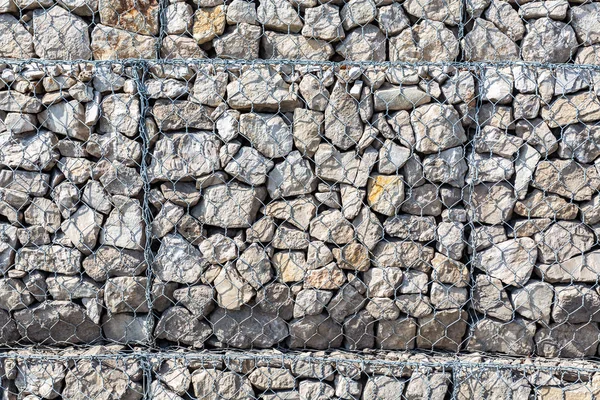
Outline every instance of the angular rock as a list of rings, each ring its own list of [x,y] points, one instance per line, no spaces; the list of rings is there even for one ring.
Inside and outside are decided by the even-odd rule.
[[[166,282],[176,282],[186,284],[193,284],[199,280],[202,272],[206,266],[206,262],[199,251],[191,245],[182,236],[175,234],[171,234],[162,238],[161,245],[156,256],[154,267],[154,271],[159,279]]]
[[[212,330],[208,324],[193,318],[192,314],[185,308],[176,306],[170,308],[163,313],[155,328],[154,335],[159,339],[163,339],[180,344],[186,344],[197,348],[202,347],[207,338],[211,335]]]
[[[194,13],[192,35],[198,44],[203,44],[209,42],[215,38],[221,36],[224,32],[226,24],[225,6],[221,5],[214,7],[200,8]]]
[[[459,121],[459,115],[453,107],[448,105],[441,105],[436,103],[419,106],[411,113],[411,124],[415,132],[416,144],[416,150],[425,153],[433,153],[460,145],[466,141],[465,131]]]
[[[446,28],[442,22],[430,20],[423,20],[410,28],[403,31],[397,36],[390,39],[389,44],[390,61],[415,62],[429,61],[434,62],[454,61],[459,53],[459,43],[456,37],[452,31]]]
[[[525,61],[534,61],[545,63],[562,63],[567,62],[571,59],[578,44],[575,33],[571,27],[563,22],[555,21],[549,18],[540,18],[528,24],[527,29],[527,33],[523,39],[521,47],[522,56]]]
[[[269,0],[260,4],[257,9],[257,20],[267,29],[284,32],[292,32],[297,33],[302,29],[303,25],[302,20],[290,2],[286,0]]]
[[[429,1],[424,3],[417,0],[408,0],[403,5],[407,12],[411,15],[417,18],[428,19],[441,22],[451,26],[457,25],[460,21],[460,2],[455,0],[447,1],[449,2],[441,1]]]
[[[36,54],[42,59],[67,60],[86,60],[91,59],[92,55],[88,30],[88,23],[79,17],[71,13],[60,7],[56,6],[46,10],[42,9],[33,11],[33,44]]]
[[[227,29],[224,34],[213,41],[213,46],[219,58],[230,59],[257,59],[259,54],[260,40],[262,33],[261,28],[244,22],[241,22],[234,27]]]
[[[379,321],[376,331],[376,342],[377,348],[388,350],[410,350],[415,347],[417,324],[413,318],[408,318],[404,317],[394,321]],[[383,388],[379,389],[380,394]]]
[[[8,58],[25,59],[35,58],[33,42],[33,38],[31,34],[15,17],[10,14],[0,14],[0,44],[0,56]]]
[[[92,30],[92,36],[91,48],[94,60],[107,60],[137,58],[148,59],[153,59],[157,58],[157,38],[138,34],[109,26],[99,24]],[[87,24],[85,30],[87,32]]]
[[[471,193],[468,193],[468,199],[472,208],[469,212],[476,221],[488,224],[498,224],[511,218],[516,200],[512,187],[509,183],[501,182],[496,184],[482,184],[474,186]]]
[[[475,279],[475,284],[473,290],[472,307],[479,312],[485,315],[504,321],[509,321],[513,319],[513,310],[506,291],[503,284],[499,279],[493,278],[487,275],[478,275]],[[516,289],[516,291],[525,289]]]
[[[143,252],[139,251],[124,249],[119,249],[109,246],[101,246],[92,254],[84,259],[82,265],[87,275],[96,281],[105,281],[108,277],[117,276],[134,276],[143,273],[146,268],[146,263]]]
[[[303,59],[317,61],[327,61],[335,53],[332,45],[325,41],[316,39],[308,38],[300,35],[276,33],[267,31],[262,37],[261,42],[264,54],[264,58],[269,59]]]
[[[342,20],[337,6],[328,4],[324,4],[316,7],[306,9],[304,17],[304,26],[302,30],[302,35],[306,37],[325,40],[326,41],[337,41],[345,38],[344,28],[342,26]]]
[[[424,349],[442,349],[456,352],[460,349],[467,327],[467,315],[466,311],[458,310],[442,310],[418,319],[419,329],[417,335],[417,347]]]
[[[340,245],[348,243],[352,241],[354,237],[354,229],[351,223],[345,219],[340,211],[336,210],[326,210],[310,222],[310,234],[317,239],[323,241]]]
[[[483,319],[477,322],[473,327],[466,349],[471,351],[496,352],[519,356],[526,356],[532,354],[534,347],[535,323],[519,318],[508,323],[504,322],[499,322],[492,319]]]
[[[385,50],[386,36],[378,27],[372,24],[359,27],[349,32],[344,40],[336,46],[336,52],[346,60],[353,61],[368,61],[381,62],[386,61],[386,54]]]
[[[129,0],[100,0],[99,6],[100,16],[100,22],[105,25],[144,35],[157,35],[159,28],[159,6],[157,0],[144,0],[140,2]]]
[[[218,307],[209,317],[210,322],[213,326],[214,334],[221,343],[234,347],[241,348],[270,348],[285,339],[288,335],[288,325],[282,318],[245,306],[238,310],[226,310]],[[293,329],[291,325],[289,329]]]
[[[535,340],[538,354],[543,357],[552,357],[581,358],[595,355],[600,341],[600,330],[596,324],[584,323],[586,324],[570,324],[558,323],[539,329],[535,336]]]
[[[462,41],[462,45],[465,55],[466,61],[507,61],[519,59],[519,49],[518,45],[492,23],[481,18],[476,18],[473,29],[467,33]],[[493,46],[482,46],[481,43],[493,43]]]
[[[492,247],[481,252],[476,255],[475,266],[485,272],[490,276],[498,279],[508,285],[520,287],[525,284],[529,279],[539,252],[536,247],[536,243],[531,238],[520,238],[499,243]]]
[[[342,327],[325,314],[311,316],[306,316],[300,319],[292,321],[289,327],[290,331],[287,343],[290,348],[302,348],[325,349],[340,347],[343,338]]]

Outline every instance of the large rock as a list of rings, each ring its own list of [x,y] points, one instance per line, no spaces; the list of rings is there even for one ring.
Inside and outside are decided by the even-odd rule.
[[[108,280],[104,287],[104,302],[108,312],[113,314],[122,313],[144,313],[149,311],[148,303],[146,299],[146,294],[148,279],[145,277],[116,277]]]
[[[520,287],[528,282],[538,256],[538,251],[535,242],[529,238],[520,238],[502,242],[497,244],[490,248],[482,251],[476,255],[475,262],[475,266],[485,272],[490,276],[498,279],[508,285]]]
[[[438,0],[423,2],[416,0],[408,0],[403,5],[407,12],[411,15],[417,18],[427,19],[441,22],[452,26],[457,25],[461,20],[461,8],[460,1],[456,0],[444,1]]]
[[[260,3],[257,9],[257,19],[266,29],[284,32],[290,32],[297,33],[302,29],[303,23],[294,6],[286,0],[267,0]]]
[[[238,348],[270,348],[276,345],[288,336],[288,325],[283,319],[275,315],[265,313],[261,311],[245,306],[238,310],[226,310],[218,307],[210,316],[209,319],[213,327],[214,334],[219,342],[223,344]]]
[[[221,142],[217,136],[210,132],[192,132],[188,133],[176,133],[164,138],[159,139],[156,144],[153,151],[148,173],[151,180],[155,181],[159,180],[174,181],[189,177],[196,178],[210,174],[220,169],[219,151],[221,146]]]
[[[238,310],[244,305],[250,302],[256,293],[252,286],[246,282],[235,267],[231,264],[227,264],[221,270],[213,282],[217,296],[217,302],[220,308],[231,310]]]
[[[225,59],[257,59],[259,55],[260,39],[262,35],[262,28],[243,22],[241,22],[234,27],[230,27],[225,33],[213,41],[214,48],[218,57]]]
[[[264,58],[269,59],[300,59],[318,61],[327,61],[334,53],[333,47],[327,42],[322,40],[307,38],[300,35],[276,33],[267,31],[262,37],[262,46],[264,53]]]
[[[404,183],[401,175],[375,175],[369,179],[367,189],[367,201],[372,210],[388,216],[392,216],[396,214],[402,205],[405,198]]]
[[[254,113],[249,113],[240,115],[240,133],[259,151],[266,157],[270,159],[283,157],[291,152],[293,145],[293,139],[290,127],[283,119],[282,117],[276,114]]]
[[[79,17],[58,6],[55,6],[47,10],[42,9],[33,11],[33,33],[34,31],[33,44],[37,55],[42,59],[67,60],[86,60],[91,59],[92,55],[88,30],[88,23]]]
[[[412,268],[419,270],[429,270],[431,261],[434,256],[434,250],[430,247],[417,243],[409,241],[394,239],[390,239],[379,243],[372,251],[374,259],[373,263],[380,267],[389,267]]]
[[[120,29],[99,24],[92,30],[92,38],[91,47],[94,60],[109,60],[134,58],[153,59],[157,58],[158,39],[153,37],[137,34]]]
[[[423,170],[425,178],[433,183],[448,184],[455,187],[461,188],[464,184],[464,177],[468,170],[463,147],[455,147],[445,150],[433,155],[428,156],[423,159]]]
[[[324,40],[327,41],[336,41],[344,39],[345,35],[338,7],[330,4],[325,4],[305,10],[304,22],[305,24],[302,30],[302,35],[306,37]]]
[[[168,309],[163,313],[156,326],[154,334],[158,339],[163,339],[180,344],[186,344],[197,348],[202,347],[207,338],[211,335],[212,331],[210,325],[193,317],[193,314],[183,307],[176,306]]]
[[[429,95],[416,86],[396,86],[386,83],[374,92],[374,111],[412,110],[416,107],[430,102],[431,99]]]
[[[600,252],[596,251],[592,251],[583,255],[577,256],[561,262],[555,262],[548,264],[541,264],[536,266],[536,274],[546,281],[553,283],[560,283],[581,282],[591,283],[596,282],[597,277],[600,272],[599,268],[600,256]]]
[[[122,133],[129,137],[137,137],[140,114],[140,102],[138,97],[133,95],[117,93],[119,94],[111,94],[104,97],[100,106],[101,115],[99,120],[98,131],[101,133],[111,133],[115,131]]]
[[[522,200],[516,202],[514,208],[515,213],[524,217],[530,218],[575,219],[580,208],[575,204],[557,195],[547,194],[539,190],[535,189],[526,197]]]
[[[266,195],[266,191],[260,187],[254,188],[240,184],[233,183],[211,186],[203,190],[203,195],[199,203],[191,209],[191,215],[203,223],[224,228],[248,228],[253,224],[257,213]]]
[[[0,57],[22,59],[36,58],[35,57],[33,42],[33,38],[31,34],[15,17],[10,14],[0,14]]]
[[[519,318],[507,323],[498,321],[491,319],[482,319],[473,325],[468,342],[466,346],[466,350],[473,351],[490,352],[494,353],[498,352],[518,356],[527,356],[533,353],[534,343],[533,338],[536,331],[535,323]]]
[[[513,213],[513,209],[516,201],[512,186],[508,183],[504,182],[493,184],[481,184],[474,186],[468,196],[468,201],[471,205],[469,212],[473,219],[479,222],[489,224],[499,224],[510,219]]]
[[[68,102],[59,102],[50,106],[39,114],[39,118],[43,126],[54,132],[62,134],[75,139],[86,140],[90,137],[90,128],[84,124],[85,118],[85,105],[77,101],[73,100]]]
[[[462,45],[465,55],[466,61],[507,61],[519,59],[519,46],[491,22],[480,18],[476,18],[473,29],[467,33],[462,41]],[[485,43],[490,45],[481,45]]]
[[[532,61],[544,63],[563,63],[571,60],[578,45],[575,33],[571,27],[563,22],[555,21],[549,18],[541,18],[529,23],[527,27],[527,33],[524,38],[521,46],[522,56],[525,61]]]
[[[525,28],[521,19],[517,11],[507,2],[499,0],[492,0],[490,6],[485,13],[486,20],[493,22],[499,30],[505,33],[509,38],[515,42],[522,39],[525,32]]]
[[[594,94],[589,92],[581,92],[583,93],[558,97],[555,101],[550,104],[543,107],[541,113],[543,120],[547,123],[550,128],[554,128],[582,122],[592,122],[600,118],[600,102]]]
[[[110,315],[106,314],[103,319],[102,327],[103,333],[107,340],[122,344],[145,344],[151,342],[152,322],[148,315],[140,314],[130,314],[122,313],[120,314],[114,314]]]
[[[184,100],[180,100],[158,99],[152,108],[152,115],[158,126],[161,131],[184,130],[194,129],[213,130],[214,123],[209,116],[213,109],[190,101]]]
[[[337,81],[330,96],[329,102],[325,111],[325,136],[331,140],[332,144],[343,150],[347,149],[357,143],[363,134],[363,126],[358,111],[358,102],[349,94],[349,90],[342,81]]]
[[[411,114],[411,124],[415,133],[416,145],[416,150],[425,153],[433,153],[463,144],[467,139],[457,111],[451,105],[443,105],[435,103],[418,106]]]
[[[74,246],[84,254],[91,254],[93,251],[97,242],[100,230],[102,226],[103,216],[86,205],[83,205],[78,209],[67,219],[61,225],[61,229]]]
[[[600,330],[596,324],[587,323],[579,324],[573,324],[557,323],[542,328],[538,330],[535,336],[535,340],[538,354],[543,357],[553,357],[576,358],[590,357],[595,355],[600,341]]]
[[[583,253],[590,249],[594,245],[596,240],[594,234],[590,228],[579,222],[569,221],[558,221],[539,233],[535,234],[534,238],[538,246],[538,258],[541,263],[548,264],[555,262],[561,262]]]
[[[516,312],[529,320],[541,322],[549,325],[552,305],[554,301],[554,290],[553,286],[546,282],[536,281],[532,280],[521,288],[517,288],[511,292],[511,299]]]
[[[142,209],[139,200],[126,197],[125,196],[115,195],[113,199],[114,208],[109,215],[100,233],[100,242],[101,244],[134,250],[139,250],[143,248],[145,244],[145,225],[142,216]]]
[[[343,337],[342,327],[325,314],[306,316],[292,321],[289,326],[290,334],[287,343],[290,348],[301,348],[326,349],[339,347],[342,343]]]
[[[144,391],[142,387],[141,383],[133,381],[130,371],[118,367],[122,363],[117,363],[117,367],[111,366],[109,362],[98,362],[95,360],[83,360],[77,362],[76,367],[68,370],[64,381],[65,385],[62,394],[64,397],[81,400],[88,398],[94,398],[100,400],[108,400],[113,397],[134,400],[140,400],[143,396]]]
[[[463,338],[467,329],[467,312],[455,308],[450,310],[441,310],[418,320],[419,327],[417,335],[417,347],[430,350],[435,349],[449,350],[455,352],[459,351],[463,342]]]
[[[187,284],[191,284],[197,282],[206,266],[206,262],[199,251],[182,237],[176,234],[171,234],[162,238],[161,245],[156,256],[154,267],[154,271],[159,279],[166,282],[175,282]]]
[[[51,132],[44,130],[38,132],[14,137],[8,132],[0,133],[0,165],[14,169],[18,168],[38,172],[48,170],[54,166],[58,160],[59,156],[58,151],[54,148],[58,143],[58,138]],[[26,191],[27,188],[20,185],[15,185],[15,190]]]
[[[159,32],[159,6],[158,1],[154,0],[99,0],[100,22],[105,25],[144,35],[157,35]]]
[[[65,363],[61,362],[48,362],[19,359],[16,363],[16,375],[14,383],[20,392],[25,392],[42,398],[51,399],[57,398],[62,391],[64,384],[64,380],[67,370]]]
[[[558,285],[554,287],[555,296],[551,315],[554,322],[575,324],[580,323],[588,323],[591,321],[596,322],[600,321],[600,295],[590,286],[578,284],[576,285]]]
[[[71,275],[80,274],[82,254],[76,249],[65,247],[58,245],[44,245],[42,246],[21,248],[17,252],[15,260],[15,269],[28,272],[36,270]]]
[[[422,62],[426,61],[437,62],[454,61],[459,53],[459,43],[453,32],[445,27],[443,22],[428,20],[423,20],[412,27],[403,31],[398,35],[390,39],[389,43],[390,61],[415,62]]]
[[[513,319],[513,310],[508,296],[503,284],[500,280],[487,275],[477,275],[473,289],[472,300],[472,307],[477,311],[487,316],[493,317],[505,321],[509,321]]]
[[[69,344],[90,343],[100,339],[100,327],[91,321],[82,307],[70,301],[46,301],[33,307],[15,312],[14,317],[21,336],[34,343],[55,345],[56,344]]]
[[[109,246],[101,246],[91,255],[84,259],[82,264],[86,274],[96,281],[103,281],[112,276],[134,276],[143,273],[146,268],[146,262],[143,252],[139,251],[123,249],[119,249]]]
[[[225,7],[222,5],[214,7],[200,8],[194,13],[193,19],[194,19],[192,34],[198,44],[203,44],[209,42],[215,38],[221,36],[224,32],[226,24]]]
[[[595,167],[585,164],[581,164],[572,160],[554,160],[552,161],[541,161],[538,165],[533,180],[532,185],[542,190],[557,194],[576,201],[581,201],[590,200],[592,196],[600,187],[600,178]]]
[[[345,59],[351,61],[370,61],[381,62],[386,61],[386,54],[385,50],[386,36],[378,27],[372,24],[368,24],[357,28],[349,32],[345,39],[341,43],[336,46],[336,52]]]
[[[278,112],[293,111],[299,104],[295,86],[291,86],[283,80],[282,76],[269,66],[262,67],[254,67],[243,73],[238,80],[232,82],[227,85],[227,97],[229,106],[234,109],[247,110],[251,109],[258,112],[269,111]]]
[[[580,43],[585,46],[589,46],[595,44],[600,43],[600,26],[597,17],[600,12],[600,5],[593,3],[585,4],[579,6],[571,7],[570,12],[570,23]]]

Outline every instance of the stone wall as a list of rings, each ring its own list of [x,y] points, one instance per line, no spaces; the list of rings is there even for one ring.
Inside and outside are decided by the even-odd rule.
[[[224,354],[201,352],[158,354],[144,353],[120,354],[124,349],[118,346],[92,346],[85,350],[70,349],[61,351],[32,352],[25,350],[5,353],[0,361],[0,390],[6,398],[49,399],[59,398],[69,400],[92,398],[140,400],[146,398],[162,400],[199,399],[305,399],[322,398],[375,400],[400,398],[441,400],[449,397],[461,399],[484,398],[533,398],[545,400],[560,398],[594,399],[599,395],[597,363],[578,361],[545,362],[537,361],[526,363],[520,360],[510,362],[479,356],[448,357],[415,355],[387,351],[377,357],[338,352],[326,356],[321,352],[304,353],[293,356],[271,351],[253,355],[231,352]]]
[[[460,61],[517,61],[562,63],[597,64],[600,39],[599,4],[593,1],[575,1],[559,0],[528,2],[493,0],[407,0],[401,3],[390,0],[338,0],[322,4],[315,0],[267,0],[259,2],[211,0],[181,1],[161,4],[156,0],[83,0],[74,2],[65,0],[5,0],[0,7],[0,58],[70,60],[152,59],[156,58],[299,59],[318,61],[426,61],[437,62]]]
[[[594,162],[600,154],[596,123],[600,118],[594,71],[571,67],[537,68],[525,66],[473,68],[457,66],[400,67],[358,66],[216,65],[197,63],[149,63],[146,71],[138,65],[77,63],[66,65],[18,64],[3,71],[14,80],[0,95],[4,122],[0,136],[0,211],[2,232],[0,298],[3,343],[61,345],[94,342],[219,348],[362,349],[470,351],[551,357],[587,357],[596,355],[600,336],[600,296],[598,292],[597,229],[600,180]]]
[[[393,398],[498,397],[511,390],[515,398],[597,395],[598,378],[586,369],[596,365],[570,362],[559,372],[550,368],[561,359],[598,357],[600,336],[600,2],[555,0],[539,2],[409,0],[288,1],[197,0],[193,2],[0,0],[0,239],[0,345],[13,350],[36,345],[37,349],[2,353],[1,393],[11,398],[88,398],[93,397],[177,399],[195,397],[252,398]],[[517,361],[486,359],[491,354],[518,356]],[[532,372],[523,372],[529,356],[536,356]],[[335,358],[352,359],[350,365],[335,364]]]

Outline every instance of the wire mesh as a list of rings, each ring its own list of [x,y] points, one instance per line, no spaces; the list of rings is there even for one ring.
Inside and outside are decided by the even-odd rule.
[[[296,399],[489,398],[596,398],[599,386],[595,363],[600,339],[599,237],[600,75],[600,3],[591,1],[514,1],[360,0],[321,2],[309,0],[86,1],[72,2],[0,1],[0,331],[2,396],[24,398]]]

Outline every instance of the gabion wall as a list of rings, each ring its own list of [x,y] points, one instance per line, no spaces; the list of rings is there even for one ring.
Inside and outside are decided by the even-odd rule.
[[[28,398],[293,399],[495,398],[508,390],[514,398],[596,397],[599,386],[593,360],[600,350],[600,285],[600,1],[355,0],[324,2],[301,0],[159,2],[143,0],[0,0],[0,343],[3,347],[0,391],[4,397]]]

